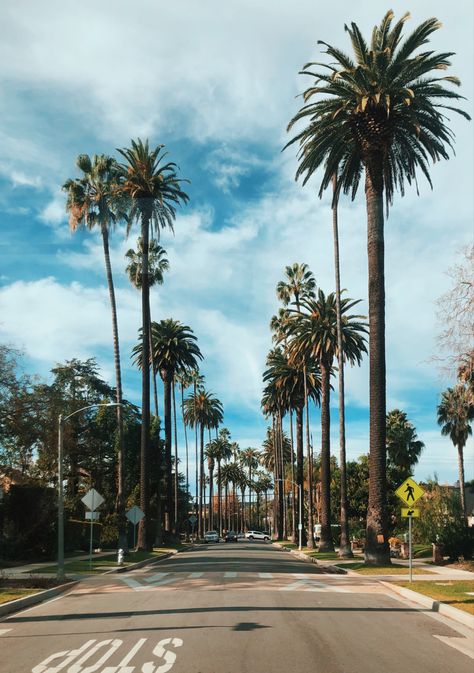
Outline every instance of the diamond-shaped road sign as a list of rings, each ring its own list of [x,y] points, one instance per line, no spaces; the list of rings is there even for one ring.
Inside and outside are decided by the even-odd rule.
[[[410,477],[403,482],[398,488],[395,492],[398,497],[409,507],[415,504],[421,497],[424,493],[424,490]]]
[[[401,508],[401,514],[402,518],[418,518],[420,515],[420,509],[418,508]]]
[[[191,524],[194,525],[197,521],[197,517],[195,515],[191,515],[188,519]]]
[[[93,487],[85,495],[81,500],[84,504],[89,510],[94,511],[105,501],[101,494],[97,492]]]
[[[126,516],[132,524],[136,525],[145,516],[143,512],[139,507],[135,505],[131,509],[126,512]]]

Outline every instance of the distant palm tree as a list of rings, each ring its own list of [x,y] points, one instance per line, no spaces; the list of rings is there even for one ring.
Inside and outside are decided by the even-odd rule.
[[[149,244],[148,269],[148,280],[150,288],[155,285],[162,285],[164,281],[164,272],[169,270],[169,262],[166,256],[166,252],[155,239],[150,239]],[[137,250],[129,249],[125,256],[129,261],[125,270],[131,282],[137,289],[141,289],[142,283],[142,269],[143,247],[142,237],[138,237],[137,242]],[[157,368],[155,363],[151,361],[154,394],[155,414],[158,418],[159,414],[158,396],[156,381]],[[149,307],[150,327],[150,331],[152,318],[150,309]],[[151,330],[150,332],[150,343],[151,341]]]
[[[334,359],[338,351],[338,342],[335,295],[331,292],[327,297],[320,288],[316,300],[304,300],[301,304],[301,311],[291,311],[286,332],[290,340],[288,346],[290,364],[302,358],[315,359],[319,364],[321,375],[321,529],[319,551],[334,551],[331,530],[330,480],[330,379]],[[347,298],[341,298],[342,340],[345,357],[352,364],[361,362],[363,352],[366,352],[365,339],[367,327],[363,316],[347,314],[358,302]]]
[[[408,421],[407,414],[395,408],[387,414],[387,427],[386,431],[387,441],[387,451],[388,457],[391,463],[406,472],[408,477],[412,473],[413,467],[417,464],[420,455],[424,447],[424,443],[418,439],[416,431],[412,423]]]
[[[149,330],[150,321],[149,310],[149,290],[148,259],[150,231],[159,239],[160,230],[169,227],[172,231],[176,213],[176,206],[187,202],[190,197],[180,188],[183,180],[179,179],[175,171],[176,165],[171,162],[164,163],[163,145],[159,145],[154,149],[150,149],[148,141],[131,141],[131,147],[117,150],[126,162],[118,167],[120,186],[119,193],[130,199],[131,205],[128,228],[129,231],[134,221],[140,221],[143,252],[142,261],[142,396],[141,448],[140,467],[140,506],[145,515],[139,524],[138,539],[138,548],[143,550],[152,548],[152,541],[149,523],[148,467],[150,438],[150,380],[149,373],[150,353]]]
[[[370,43],[366,42],[355,22],[345,28],[352,42],[354,58],[320,40],[331,60],[328,64],[308,63],[302,71],[315,79],[304,93],[304,105],[289,123],[289,129],[303,120],[307,124],[287,145],[298,143],[300,161],[296,177],[304,176],[304,185],[318,169],[322,169],[320,197],[337,174],[336,202],[340,190],[354,198],[364,171],[367,212],[368,267],[370,343],[370,475],[367,525],[366,562],[373,564],[390,563],[387,529],[385,416],[386,412],[384,236],[384,195],[388,206],[397,187],[403,197],[405,181],[416,184],[418,170],[430,181],[427,162],[449,158],[448,149],[453,145],[453,134],[446,124],[446,111],[452,111],[470,119],[466,113],[451,106],[451,101],[461,99],[460,95],[444,87],[444,82],[459,86],[459,79],[451,76],[438,77],[439,71],[448,69],[450,53],[438,53],[428,49],[415,53],[441,25],[434,17],[424,21],[402,42],[402,29],[410,14],[405,14],[392,28],[393,12],[389,11],[374,29]]]
[[[76,164],[82,173],[82,178],[68,179],[61,188],[67,193],[66,208],[70,216],[69,222],[72,232],[84,226],[90,229],[98,227],[101,231],[112,318],[116,388],[118,441],[117,480],[117,493],[116,506],[119,523],[119,547],[127,549],[124,488],[124,446],[121,369],[117,311],[109,248],[109,234],[118,220],[127,218],[127,199],[120,198],[117,193],[117,164],[111,157],[104,155],[90,157],[86,154],[82,154],[77,157]]]
[[[248,477],[249,499],[249,524],[251,527],[251,509],[252,505],[251,501],[252,485],[252,471],[256,470],[258,466],[258,462],[259,454],[258,450],[254,448],[249,447],[242,450],[240,456],[240,461],[243,467],[246,467],[248,470]],[[245,508],[245,502],[244,505]]]
[[[217,526],[219,534],[222,535],[222,513],[221,490],[221,467],[222,461],[229,460],[232,454],[230,443],[230,433],[226,428],[222,428],[219,432],[219,436],[212,441],[212,452],[214,460],[217,462],[217,475],[216,479],[218,492],[217,497],[217,519],[218,523]]]
[[[464,462],[463,451],[469,436],[473,434],[471,424],[474,419],[474,400],[471,392],[464,384],[459,384],[453,388],[448,388],[442,395],[441,401],[437,409],[438,417],[438,423],[441,427],[441,433],[445,436],[449,436],[452,442],[457,449],[458,453],[458,461],[459,483],[463,516],[467,524],[467,514],[465,496]]]

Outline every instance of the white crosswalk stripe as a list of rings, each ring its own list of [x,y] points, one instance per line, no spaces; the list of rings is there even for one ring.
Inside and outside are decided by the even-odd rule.
[[[0,636],[1,636],[12,630],[13,629],[7,628],[9,629],[0,629]]]
[[[224,578],[236,578],[237,576],[237,572],[229,571],[224,573]]]

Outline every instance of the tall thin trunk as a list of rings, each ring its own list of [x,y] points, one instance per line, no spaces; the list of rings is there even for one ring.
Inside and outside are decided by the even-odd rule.
[[[150,318],[149,313],[149,287],[148,264],[149,230],[150,215],[147,208],[141,215],[141,231],[143,251],[142,258],[142,286],[141,290],[142,308],[142,393],[141,428],[140,477],[140,507],[145,515],[139,524],[137,545],[139,550],[151,550],[152,544],[150,537],[149,512],[149,477],[148,472],[150,437],[150,354],[149,331]]]
[[[306,441],[307,459],[308,497],[308,528],[307,547],[311,549],[315,548],[314,539],[313,501],[312,459],[310,436],[309,407],[309,402],[307,388],[307,384],[306,367],[304,367],[304,389],[305,403],[306,425]]]
[[[165,446],[165,475],[166,489],[165,512],[165,532],[169,535],[173,529],[173,520],[174,516],[173,497],[172,466],[172,423],[171,419],[172,415],[172,374],[168,369],[162,368],[160,373],[164,386],[164,396],[163,400],[164,412]]]
[[[368,291],[369,313],[369,387],[370,409],[369,472],[369,498],[368,502],[365,559],[367,564],[390,564],[390,557],[387,530],[386,477],[386,375],[385,352],[385,314],[384,247],[383,185],[381,160],[374,160],[371,166],[366,169],[366,181],[365,185],[368,228]]]
[[[178,449],[177,426],[176,400],[175,389],[175,381],[173,376],[172,385],[173,416],[174,426],[174,518],[172,530],[176,536],[178,532]]]
[[[458,444],[457,448],[458,452],[458,469],[460,493],[461,501],[461,505],[463,517],[465,523],[467,526],[467,512],[465,494],[465,478],[464,471],[463,450],[464,446],[462,444]]]
[[[213,495],[213,490],[214,468],[214,460],[212,460],[208,463],[209,475],[209,522],[210,530],[214,530],[214,518]]]
[[[150,318],[149,337],[150,341],[151,363],[151,372],[153,385],[154,405],[154,409],[155,415],[158,420],[159,414],[158,391],[157,388],[157,372],[155,366],[155,361],[153,348],[152,327],[151,314],[150,310]]]
[[[296,543],[297,539],[296,526],[296,512],[295,508],[296,500],[295,472],[295,458],[294,447],[293,424],[293,412],[290,408],[290,432],[291,454],[291,468],[292,490],[292,542]]]
[[[320,361],[321,377],[321,458],[320,462],[321,484],[321,530],[319,548],[320,552],[334,551],[331,528],[330,474],[330,366],[322,360]]]
[[[217,481],[218,503],[218,510],[217,514],[218,524],[218,532],[221,537],[222,533],[222,514],[221,491],[221,461],[220,458],[217,462]]]
[[[188,443],[187,428],[184,415],[184,385],[185,384],[181,383],[181,402],[182,420],[184,432],[185,442],[185,460],[186,464],[185,468],[186,478],[186,512],[188,511],[189,501],[188,497],[189,491],[189,450]],[[189,524],[186,524],[186,535],[188,538],[189,528]]]
[[[204,426],[202,422],[200,425],[200,445],[199,468],[199,523],[199,537],[202,537],[204,530],[204,526],[203,515],[204,511],[203,506],[204,480]]]
[[[118,518],[119,548],[128,549],[126,530],[124,482],[124,467],[125,447],[123,425],[122,390],[120,354],[118,324],[115,293],[110,259],[109,246],[109,238],[107,226],[104,223],[101,228],[108,289],[111,309],[113,337],[114,359],[116,386],[116,398],[117,406],[116,410],[117,418],[118,440],[117,481],[116,514]]]
[[[302,501],[301,504],[302,519],[304,515],[304,465],[303,442],[303,406],[298,406],[295,411],[296,421],[296,481],[298,486],[297,501],[297,511],[300,512],[300,497]],[[304,525],[301,532],[302,546],[306,546],[307,537]]]
[[[337,204],[334,200],[332,208],[334,259],[335,272],[336,302],[337,344],[338,355],[339,431],[340,455],[340,518],[341,534],[339,550],[339,558],[352,558],[353,554],[351,548],[349,534],[347,486],[345,429],[345,401],[344,378],[344,360],[342,331],[341,308],[340,262],[339,253],[338,218],[338,209]],[[334,173],[333,180],[333,198],[335,198],[337,186],[337,177]]]

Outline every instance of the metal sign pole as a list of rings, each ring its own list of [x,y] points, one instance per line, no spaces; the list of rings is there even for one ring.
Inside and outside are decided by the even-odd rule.
[[[135,522],[134,524],[134,553],[136,550],[136,528],[137,524]]]
[[[91,517],[90,536],[89,562],[89,567],[90,573],[92,570],[92,556],[93,536],[93,531],[94,511],[90,512]]]
[[[412,516],[408,516],[409,522],[409,578],[410,584],[412,581]]]

